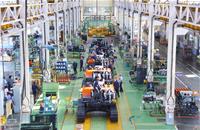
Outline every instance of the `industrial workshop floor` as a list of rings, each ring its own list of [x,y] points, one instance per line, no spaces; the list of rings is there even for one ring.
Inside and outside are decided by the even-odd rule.
[[[175,130],[175,126],[169,126],[165,125],[165,123],[164,119],[159,119],[154,117],[150,117],[148,111],[143,111],[141,105],[142,107],[142,97],[144,90],[144,86],[142,85],[134,85],[129,83],[129,78],[128,71],[129,73],[129,68],[125,66],[122,59],[118,56],[117,62],[116,65],[117,73],[122,75],[124,78],[123,87],[124,85],[124,93],[121,93],[120,97],[117,101],[118,112],[119,116],[118,123],[111,123],[109,119],[110,118],[106,118],[106,115],[101,113],[92,113],[88,114],[83,124],[76,124],[76,113],[75,111],[74,113],[72,109],[69,109],[67,113],[66,111],[67,105],[69,102],[69,100],[78,99],[80,95],[80,91],[79,90],[81,86],[82,80],[81,78],[74,80],[72,80],[70,84],[66,85],[61,85],[59,86],[59,90],[60,102],[58,108],[58,129],[61,130],[77,130],[77,128],[83,128],[83,130]],[[83,76],[83,72],[79,72],[77,77],[82,76]]]

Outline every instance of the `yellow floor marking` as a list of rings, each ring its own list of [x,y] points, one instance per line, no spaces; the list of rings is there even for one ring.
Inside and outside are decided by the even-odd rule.
[[[63,126],[65,121],[67,118],[67,110],[64,114],[64,121],[63,119],[62,124],[60,130],[63,130]]]
[[[91,128],[91,117],[88,115],[87,115],[84,122],[83,126],[83,130],[90,130]]]
[[[120,110],[117,102],[118,117],[118,122],[114,123],[110,121],[109,117],[107,117],[107,130],[122,130],[122,123],[121,121]]]
[[[126,103],[126,104],[128,107],[128,115],[129,117],[128,118],[133,115],[132,114],[132,113],[130,109],[130,105],[128,101],[128,98],[125,92],[124,91],[125,97],[125,99],[124,99]],[[136,126],[134,120],[132,118],[132,122],[135,130],[136,130]],[[129,119],[128,120],[129,122]]]

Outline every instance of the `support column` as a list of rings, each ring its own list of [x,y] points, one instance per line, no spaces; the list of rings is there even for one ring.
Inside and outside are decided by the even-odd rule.
[[[153,20],[154,22],[153,11],[153,2],[155,1],[151,0],[150,3],[149,9],[150,13],[149,11],[149,16],[148,20],[149,26],[148,43],[148,56],[147,71],[147,78],[148,82],[153,82],[153,69],[154,53],[154,43],[155,45],[154,36],[154,26],[153,22],[154,24]]]
[[[78,27],[80,27],[80,23],[81,25],[80,21],[81,23],[81,14],[80,16],[81,12],[80,5],[78,8]]]
[[[56,38],[56,43],[58,47],[56,52],[56,56],[58,59],[60,50],[59,44],[60,46],[59,35],[59,17],[58,4],[59,3],[58,0],[55,0],[56,4],[56,8],[55,17],[55,24]]]
[[[142,33],[141,29],[142,15],[139,11],[138,16],[138,35],[137,42],[138,40],[137,47],[137,64],[140,65],[142,64],[142,44],[141,41],[142,43],[141,39],[142,35],[141,33]]]
[[[122,33],[124,33],[125,29],[125,10],[126,9],[122,8],[123,9],[122,16],[123,14],[122,19],[123,17],[122,22]]]
[[[45,14],[44,18],[45,16],[44,29],[44,37],[45,39],[44,42],[45,40],[44,44],[47,45],[48,45],[49,39],[50,39],[49,32],[49,24],[48,9],[48,4],[46,0],[45,3]],[[49,50],[47,49],[45,49],[45,67],[48,71],[49,67]]]
[[[133,13],[132,11],[131,16],[132,21],[130,22],[132,22],[131,27],[132,28],[131,31],[131,38],[132,42],[131,40],[132,46],[133,44],[134,32],[134,11]]]
[[[56,35],[56,43],[58,47],[56,52],[56,56],[58,59],[59,55],[59,43],[60,45],[59,40],[59,15],[58,17],[59,13],[58,15],[59,12],[56,12],[55,15],[55,29],[56,33],[55,31]]]
[[[71,38],[71,9],[69,9],[68,12],[68,30],[69,32],[68,31],[69,37],[70,40]]]
[[[42,20],[41,25],[39,25],[41,29],[42,33],[42,41],[41,45],[44,46],[46,45],[46,39],[45,34],[46,36],[45,27],[45,21],[43,21]],[[40,60],[42,64],[41,68],[42,66],[42,70],[44,66],[46,69],[46,62],[45,55],[46,49],[41,48],[40,51],[40,57],[41,59]]]
[[[117,7],[117,22],[120,23],[120,7]]]
[[[79,17],[78,10],[79,10],[77,6],[76,8],[76,31],[78,29],[79,25]]]
[[[169,125],[173,125],[174,123],[174,117],[175,99],[175,93],[174,95],[175,87],[175,78],[176,60],[176,43],[177,45],[176,37],[174,32],[175,32],[176,21],[174,21],[174,20],[176,16],[176,9],[174,5],[176,4],[176,1],[174,0],[169,0],[170,4],[169,21],[168,31],[167,33],[171,35],[168,35],[168,49],[167,66],[167,85],[166,102],[166,109],[165,107],[166,115],[166,124]]]
[[[131,23],[132,21],[131,28],[131,45],[133,49],[132,48],[133,53],[132,51],[133,57],[135,60],[135,50],[136,44],[133,43],[134,33],[134,12],[131,12]]]
[[[20,36],[20,54],[21,60],[20,58],[22,64],[21,65],[21,76],[22,90],[22,112],[30,112],[30,86],[29,65],[29,56],[28,47],[27,30],[27,1],[21,0],[18,2],[22,5],[22,18],[24,19],[22,25],[23,23],[23,30],[21,35]]]
[[[74,21],[75,25],[75,30],[77,30],[77,19],[78,21],[77,15],[78,17],[77,11],[77,7],[74,8],[75,12],[74,11],[75,19],[75,23]]]
[[[0,80],[1,78],[0,83],[0,116],[3,116],[4,114],[4,95],[3,86],[4,88],[3,84],[4,80],[3,82],[4,72],[4,66],[3,59],[2,57],[2,62],[0,62],[2,68],[0,68],[1,72],[0,70]],[[0,41],[1,43],[0,44],[3,50],[3,41],[2,34],[0,34]],[[0,25],[0,29],[1,31],[1,27]]]
[[[72,13],[72,24],[73,26],[72,25],[73,31],[73,36],[75,33],[75,8],[73,6]]]
[[[77,18],[76,11],[76,7],[74,7],[73,10],[73,18],[74,30],[74,35],[76,31],[76,22]]]
[[[128,34],[129,29],[128,31],[129,27],[129,19],[128,12],[129,12],[127,8],[125,11],[125,30]]]
[[[72,37],[73,25],[73,12],[71,8],[70,10],[70,40]]]
[[[63,28],[63,38],[65,39],[63,40],[64,41],[64,46],[66,44],[67,40],[66,40],[66,34],[68,34],[66,33],[67,27],[66,27],[66,19],[68,18],[66,17],[66,9],[64,8],[64,11],[63,11],[63,26],[64,28]],[[64,6],[65,7],[65,6]]]

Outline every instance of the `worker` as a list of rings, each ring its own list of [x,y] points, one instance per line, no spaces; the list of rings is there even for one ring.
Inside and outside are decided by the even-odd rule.
[[[8,86],[4,86],[4,94],[5,100],[12,100],[13,94],[13,92],[11,91],[9,91]]]
[[[92,65],[93,66],[95,62],[95,61],[96,60],[91,57],[89,57],[87,61],[87,62],[88,65]]]
[[[36,83],[37,82],[33,82],[32,87],[32,91],[34,98],[34,104],[36,102],[37,94],[38,87]]]
[[[98,76],[95,78],[94,85],[93,84],[95,92],[99,93],[101,89],[99,82],[100,78]]]
[[[109,99],[108,100],[111,104],[112,99],[114,99],[115,98],[114,93],[110,88],[109,91],[108,89],[105,93],[104,91],[104,96],[105,100]]]
[[[42,101],[40,104],[40,111],[38,112],[43,113],[44,111],[44,103]]]
[[[155,60],[160,60],[160,56],[159,49],[156,49],[156,51],[154,55]]]
[[[91,85],[90,83],[85,83],[87,84],[83,86],[80,91],[81,91],[83,99],[84,98],[91,98],[93,94],[93,89],[94,89]]]
[[[9,91],[11,91],[12,87],[13,89],[14,79],[13,80],[12,76],[11,74],[7,80],[7,83]]]
[[[116,93],[118,97],[120,97],[119,92],[119,90],[120,86],[117,78],[115,78],[114,82],[113,86],[114,84],[114,88]]]
[[[85,77],[88,78],[93,78],[93,70],[89,67],[85,72]]]
[[[113,90],[111,89],[110,85],[106,85],[108,86],[102,88],[101,90],[102,90],[104,95],[104,99],[109,101],[110,102],[113,100],[111,99],[115,99],[115,94]]]
[[[84,59],[82,55],[80,58],[80,71],[84,70],[83,69],[83,59]]]
[[[73,66],[74,74],[77,74],[77,62],[74,61],[72,65]]]
[[[119,81],[118,79],[119,84],[120,88],[119,86],[119,91],[122,92],[123,92],[123,88],[122,84],[123,82],[123,78],[121,74],[119,76]]]

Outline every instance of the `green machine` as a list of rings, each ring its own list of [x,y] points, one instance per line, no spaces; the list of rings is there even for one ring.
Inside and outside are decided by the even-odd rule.
[[[57,113],[58,97],[58,90],[59,84],[57,83],[43,83],[43,91],[32,108],[31,111],[30,119],[30,123],[26,124],[22,124],[22,130],[57,130]],[[36,126],[38,127],[35,127]]]

